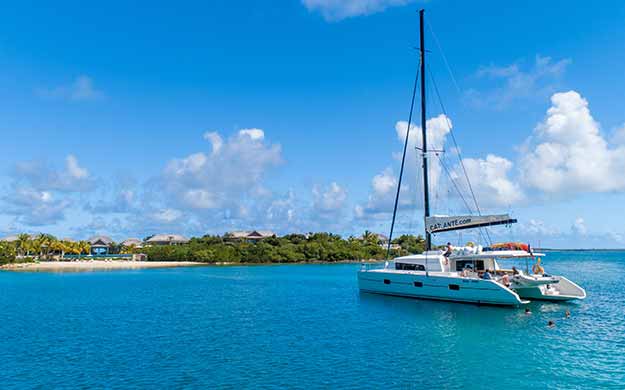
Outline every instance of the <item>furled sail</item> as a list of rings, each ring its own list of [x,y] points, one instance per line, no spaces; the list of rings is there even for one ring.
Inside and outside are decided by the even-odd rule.
[[[508,214],[501,214],[502,215],[462,216],[433,216],[425,218],[426,231],[429,233],[443,232],[457,230],[490,226],[499,225],[506,225],[516,223],[517,219],[511,219]]]

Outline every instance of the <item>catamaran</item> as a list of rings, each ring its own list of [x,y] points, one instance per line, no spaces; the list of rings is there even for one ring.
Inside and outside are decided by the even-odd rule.
[[[587,296],[585,290],[565,277],[545,274],[541,267],[535,267],[531,273],[528,266],[524,272],[514,267],[506,270],[500,266],[499,261],[521,259],[529,260],[540,259],[544,254],[535,252],[527,245],[493,245],[485,247],[478,245],[450,248],[445,251],[432,249],[431,234],[467,229],[481,229],[498,225],[508,225],[518,222],[507,214],[491,215],[430,216],[428,180],[428,154],[425,94],[425,59],[424,10],[420,10],[420,81],[421,103],[422,159],[424,198],[425,251],[420,254],[398,257],[385,263],[383,268],[370,268],[364,265],[358,273],[358,284],[362,292],[415,298],[511,306],[517,306],[528,303],[530,299],[557,301],[583,299]],[[396,197],[388,249],[389,254],[400,189],[416,90],[416,79],[415,85]]]

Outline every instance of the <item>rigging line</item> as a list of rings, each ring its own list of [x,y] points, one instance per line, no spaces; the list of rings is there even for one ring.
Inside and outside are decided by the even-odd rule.
[[[447,166],[439,155],[438,152],[436,155],[441,165],[445,171],[445,172],[449,178],[460,197],[470,214],[472,213],[472,210],[470,206],[462,194],[456,182],[453,178]]]
[[[472,214],[472,210],[469,204],[464,197],[459,189],[459,188],[456,182],[453,178],[447,166],[441,158],[438,153],[436,155],[441,165],[450,179],[455,188],[470,214]],[[486,241],[486,236],[485,238],[482,232],[482,228],[478,228],[478,235],[483,239]],[[488,237],[488,241],[490,242],[490,237]]]
[[[434,77],[431,70],[428,66],[427,68],[433,85],[440,105],[446,120],[452,140],[454,144],[458,158],[469,188],[471,195],[477,211],[478,215],[482,215],[470,180],[459,148],[448,116],[443,103]],[[489,244],[493,245],[488,229],[484,229],[488,238]]]
[[[460,96],[462,95],[461,89],[460,88],[457,82],[453,72],[451,68],[444,52],[440,43],[440,42],[437,37],[430,22],[426,20],[426,23],[429,29],[440,52],[444,62],[456,89]]]
[[[416,95],[420,71],[421,58],[420,58],[415,77],[412,96],[408,122],[407,127],[403,153],[399,176],[397,189],[394,206],[391,226],[387,248],[386,259],[389,258],[393,233],[397,210],[400,193],[402,179],[408,145],[410,130],[414,108],[415,99]]]

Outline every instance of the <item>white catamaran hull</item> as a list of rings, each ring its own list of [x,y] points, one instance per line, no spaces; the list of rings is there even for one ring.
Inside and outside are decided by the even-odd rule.
[[[552,278],[557,281],[553,284],[546,284],[544,283],[537,285],[529,283],[524,285],[513,282],[512,287],[520,297],[527,299],[542,300],[557,301],[580,300],[586,298],[586,293],[584,289],[568,279],[562,276],[553,276]]]
[[[374,270],[362,270],[357,273],[360,291],[371,293],[426,299],[485,304],[512,306],[517,306],[528,302],[522,300],[517,293],[501,285],[493,280],[476,279],[451,276],[445,273],[430,272],[427,276],[424,271],[402,272],[385,269],[378,269]]]

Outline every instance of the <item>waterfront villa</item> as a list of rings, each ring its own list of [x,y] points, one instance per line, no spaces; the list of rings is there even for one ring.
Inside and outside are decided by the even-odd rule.
[[[129,247],[142,248],[143,246],[143,241],[137,238],[129,238],[125,240],[120,244],[124,247]]]
[[[275,233],[271,231],[261,230],[254,230],[252,231],[236,231],[228,232],[224,235],[224,239],[230,241],[243,241],[247,242],[252,243],[259,241],[263,239],[275,236]]]
[[[102,235],[98,235],[90,238],[87,240],[91,246],[90,253],[92,255],[106,255],[110,254],[111,249],[113,241],[110,237]]]
[[[145,244],[150,245],[175,245],[188,243],[189,239],[184,236],[175,234],[158,234],[148,238],[145,242]]]

